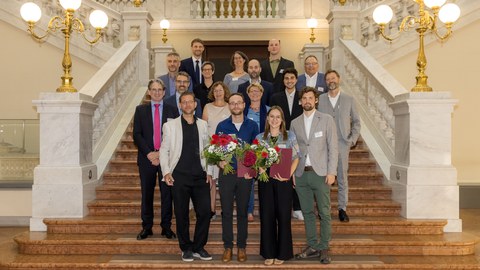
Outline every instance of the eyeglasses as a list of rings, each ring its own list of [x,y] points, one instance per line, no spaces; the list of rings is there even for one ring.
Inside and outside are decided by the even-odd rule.
[[[185,84],[189,83],[189,81],[181,80],[176,80],[176,83],[179,84]]]
[[[305,66],[310,67],[317,65],[319,63],[305,63]]]
[[[212,68],[203,68],[202,71],[212,71]]]
[[[257,89],[253,89],[248,92],[250,93],[254,93],[259,94],[257,93],[261,93],[263,92]]]
[[[237,103],[233,102],[230,102],[229,105],[233,107],[238,106],[240,106],[244,104],[244,102],[235,102]]]
[[[183,105],[187,105],[192,104],[196,101],[189,100],[187,101],[182,101],[181,104]]]

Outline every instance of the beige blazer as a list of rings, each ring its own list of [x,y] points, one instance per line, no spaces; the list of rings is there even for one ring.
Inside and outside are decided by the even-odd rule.
[[[296,134],[301,156],[296,170],[295,175],[299,177],[303,175],[307,154],[309,155],[312,166],[316,174],[320,176],[326,176],[327,174],[336,175],[337,173],[338,157],[338,143],[335,123],[333,119],[330,115],[315,110],[310,131],[308,138],[306,133],[304,121],[304,113],[292,121],[290,130]]]
[[[179,160],[182,151],[183,133],[181,121],[181,116],[165,123],[162,128],[163,133],[162,138],[162,144],[160,148],[160,163],[162,170],[163,177],[164,176],[169,173],[172,173],[176,166]],[[196,122],[198,130],[199,138],[199,151],[203,151],[204,148],[208,140],[207,122],[201,119],[197,119]],[[206,161],[202,154],[200,154],[201,158],[201,164],[205,172],[206,169]]]

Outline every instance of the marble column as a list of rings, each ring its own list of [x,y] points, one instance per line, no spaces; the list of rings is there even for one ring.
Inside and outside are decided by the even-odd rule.
[[[32,101],[40,116],[40,164],[34,169],[34,183],[32,187],[32,217],[30,221],[30,231],[46,231],[46,227],[43,222],[43,218],[80,218],[86,216],[88,212],[87,203],[95,198],[95,188],[98,183],[96,166],[92,161],[92,120],[94,112],[97,107],[90,96],[79,93],[42,93],[39,100]]]
[[[153,48],[154,58],[154,78],[158,78],[158,77],[167,73],[168,73],[168,69],[166,63],[166,58],[168,54],[175,51],[173,47],[174,46],[168,45],[170,44],[167,44],[159,46]]]
[[[395,160],[391,165],[390,177],[393,187],[393,199],[402,204],[402,216],[411,219],[446,219],[448,222],[443,231],[454,232],[462,231],[462,223],[459,217],[459,188],[457,184],[457,173],[451,162],[452,143],[452,112],[457,101],[451,98],[449,92],[412,92],[396,96],[395,101],[391,104],[395,117]]]

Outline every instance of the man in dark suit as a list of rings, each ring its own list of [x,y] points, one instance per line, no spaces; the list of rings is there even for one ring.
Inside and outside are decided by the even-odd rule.
[[[190,75],[191,79],[192,88],[194,88],[201,83],[203,79],[201,73],[201,67],[203,63],[202,56],[204,49],[204,42],[200,38],[194,38],[191,42],[192,57],[188,58],[182,60],[180,66],[180,71],[185,71]]]
[[[283,79],[283,73],[286,68],[294,68],[294,63],[291,61],[281,57],[281,53],[280,40],[274,39],[269,40],[268,50],[270,54],[269,58],[261,62],[261,73],[260,75],[262,79],[273,83],[274,88],[274,92],[280,92],[284,90]]]
[[[260,64],[260,62],[256,59],[251,59],[248,64],[248,73],[250,77],[250,81],[239,85],[237,92],[241,93],[245,97],[245,101],[250,104],[250,100],[247,93],[247,89],[251,84],[256,83],[260,83],[264,90],[262,97],[262,104],[269,105],[271,96],[273,93],[273,84],[267,81],[261,79],[260,74],[262,70]]]
[[[174,118],[175,108],[167,105],[162,101],[165,94],[165,86],[161,80],[151,80],[148,84],[148,93],[151,97],[151,102],[137,106],[134,117],[133,139],[138,149],[137,166],[138,164],[141,183],[142,200],[141,207],[142,230],[137,236],[137,240],[142,240],[153,234],[152,229],[153,225],[154,213],[153,205],[154,201],[154,192],[157,180],[162,178],[159,156],[159,149],[161,146],[161,125],[166,122],[168,118]],[[167,186],[164,182],[159,181],[161,196],[161,224],[162,230],[161,235],[170,238],[176,237],[175,233],[171,230],[172,210],[172,198],[171,187]]]
[[[295,87],[297,80],[297,71],[293,68],[287,68],[284,72],[284,76],[283,81],[285,86],[285,90],[281,92],[276,93],[272,96],[270,104],[272,106],[276,105],[281,107],[283,111],[287,130],[291,129],[290,128],[291,121],[299,116],[303,113],[303,109],[299,103],[299,94]],[[293,217],[300,220],[304,220],[298,196],[295,190],[293,190],[292,199]]]
[[[328,89],[326,85],[323,73],[319,72],[319,66],[317,58],[313,55],[310,55],[305,58],[304,64],[305,68],[305,74],[298,76],[298,80],[296,86],[297,90],[300,91],[306,86],[313,87],[321,94],[328,92]]]
[[[182,114],[181,108],[179,104],[179,98],[181,94],[187,91],[188,91],[190,84],[190,77],[186,72],[182,71],[180,71],[177,75],[175,80],[176,90],[176,91],[175,95],[173,95],[165,99],[165,104],[167,104],[172,107],[176,108],[175,112],[174,113],[174,119]],[[202,117],[202,110],[200,104],[201,104],[199,99],[195,97],[195,100],[199,106],[196,107],[195,111],[195,115],[198,119]]]

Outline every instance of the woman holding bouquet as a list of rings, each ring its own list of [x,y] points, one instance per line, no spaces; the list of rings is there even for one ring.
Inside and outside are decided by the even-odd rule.
[[[260,255],[265,258],[265,265],[280,264],[293,257],[293,249],[291,227],[291,216],[293,184],[290,180],[298,164],[299,149],[294,132],[286,131],[286,124],[282,109],[278,106],[274,106],[267,112],[267,119],[265,127],[265,132],[257,135],[257,139],[260,143],[264,143],[281,148],[292,148],[292,160],[289,178],[283,178],[278,174],[273,177],[269,177],[269,181],[258,181],[259,208],[260,212],[261,232]],[[259,172],[265,171],[265,168],[260,168]]]

